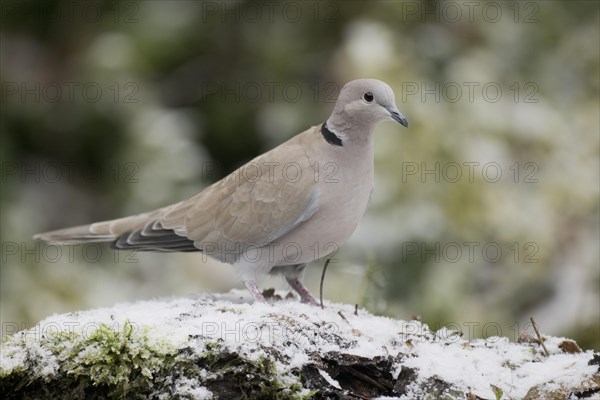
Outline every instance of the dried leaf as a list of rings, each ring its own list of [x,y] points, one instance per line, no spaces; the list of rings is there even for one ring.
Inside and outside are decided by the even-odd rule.
[[[558,347],[562,350],[567,353],[573,354],[574,353],[581,353],[582,349],[578,346],[576,342],[571,340],[565,340],[559,344]]]
[[[517,341],[519,343],[524,343],[535,344],[539,345],[540,343],[538,339],[525,332],[521,332]]]

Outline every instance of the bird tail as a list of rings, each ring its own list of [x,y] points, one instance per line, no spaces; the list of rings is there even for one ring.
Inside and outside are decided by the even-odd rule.
[[[151,213],[147,213],[113,220],[98,222],[90,224],[56,230],[37,234],[33,236],[33,239],[41,240],[49,243],[58,244],[75,244],[97,242],[112,242],[125,233],[140,229],[147,223],[156,217]]]

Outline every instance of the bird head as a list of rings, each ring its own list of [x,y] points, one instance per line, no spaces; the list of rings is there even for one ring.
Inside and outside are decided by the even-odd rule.
[[[345,131],[349,126],[356,127],[361,127],[371,132],[379,122],[390,120],[395,121],[406,127],[408,126],[407,120],[398,109],[395,103],[395,96],[393,90],[385,83],[381,81],[373,79],[357,79],[349,82],[342,88],[335,107],[328,123],[331,129],[336,130]]]

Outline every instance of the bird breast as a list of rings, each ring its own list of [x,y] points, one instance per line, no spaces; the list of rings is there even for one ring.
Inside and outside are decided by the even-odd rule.
[[[310,262],[330,255],[334,257],[338,250],[354,232],[367,208],[373,188],[373,158],[370,149],[365,149],[368,153],[358,157],[320,157],[318,163],[313,164],[319,194],[318,209],[312,217],[302,223],[301,229],[297,229],[280,239],[279,244],[280,248],[285,249],[285,259],[277,261],[279,265]],[[339,148],[335,150],[343,151],[347,149]],[[289,249],[296,249],[290,253]],[[333,159],[337,161],[328,161]]]

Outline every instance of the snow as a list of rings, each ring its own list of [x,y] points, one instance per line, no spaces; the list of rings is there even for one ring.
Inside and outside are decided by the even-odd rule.
[[[422,378],[437,376],[446,381],[455,383],[460,387],[468,388],[471,393],[484,398],[495,397],[489,385],[494,385],[502,389],[504,393],[513,398],[523,398],[533,386],[552,382],[558,385],[568,385],[574,382],[581,382],[585,376],[592,376],[598,367],[587,365],[590,358],[583,353],[579,355],[567,354],[552,354],[547,358],[531,351],[532,348],[509,342],[507,338],[497,339],[490,343],[490,337],[487,341],[481,340],[472,341],[468,349],[457,346],[447,346],[442,343],[416,343],[416,350],[420,357],[405,360],[404,365],[410,368],[418,368]],[[561,342],[561,338],[548,338],[548,340]]]
[[[341,390],[342,389],[339,383],[334,379],[325,371],[321,369],[318,369],[319,373],[327,382],[327,383],[336,388]]]
[[[391,372],[395,378],[403,368],[415,369],[419,380],[438,377],[466,393],[470,392],[483,398],[495,398],[490,384],[503,390],[503,398],[523,398],[532,387],[541,384],[571,387],[590,379],[596,372],[599,366],[587,364],[593,356],[592,351],[570,354],[564,353],[558,346],[564,338],[545,337],[550,357],[544,356],[538,345],[511,343],[505,338],[492,337],[468,342],[444,328],[437,332],[431,332],[427,326],[417,321],[402,321],[373,315],[362,309],[354,315],[354,306],[326,302],[326,309],[302,304],[294,300],[277,301],[273,304],[252,304],[246,292],[235,290],[225,294],[160,299],[67,314],[50,316],[29,330],[20,332],[3,344],[1,349],[0,374],[5,375],[11,371],[26,368],[22,343],[13,339],[25,339],[27,353],[43,361],[37,373],[40,377],[51,376],[58,370],[59,361],[52,353],[40,345],[40,337],[59,330],[88,335],[103,324],[119,329],[129,323],[138,331],[143,331],[151,343],[168,343],[176,348],[190,348],[199,353],[206,350],[206,343],[216,342],[245,357],[255,360],[270,356],[269,350],[275,349],[287,361],[274,363],[278,372],[284,373],[311,363],[311,354],[342,353],[371,358],[378,356],[391,357],[396,361]],[[209,399],[213,394],[188,379],[177,383],[180,393],[199,399]],[[320,374],[331,386],[339,388],[339,383],[324,370],[319,369]],[[407,393],[406,398],[413,396],[419,397],[419,393]]]
[[[195,400],[208,400],[213,398],[213,394],[206,388],[201,386],[197,386],[195,382],[190,379],[183,378],[178,381],[177,390],[180,395],[185,396],[189,396]]]

